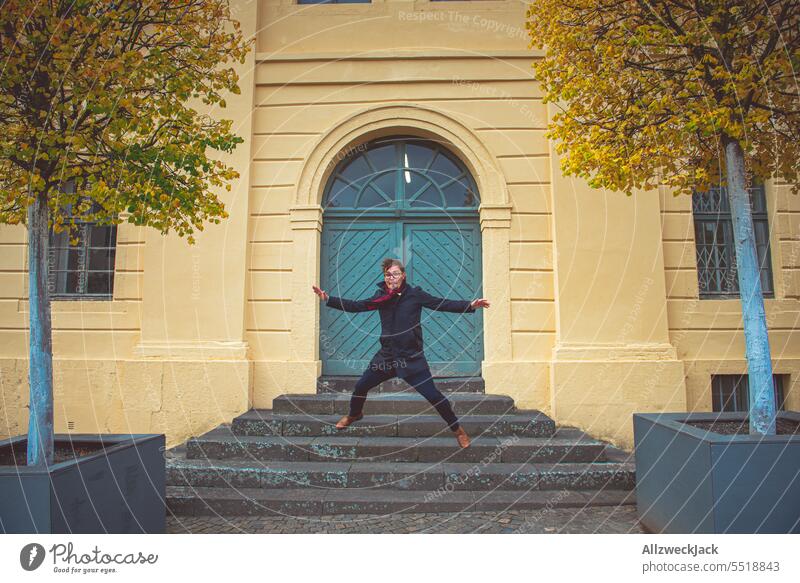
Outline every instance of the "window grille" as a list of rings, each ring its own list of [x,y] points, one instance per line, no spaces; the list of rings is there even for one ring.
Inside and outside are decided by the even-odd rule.
[[[732,220],[726,188],[713,188],[707,191],[694,193],[692,204],[694,221],[699,292],[701,298],[739,297],[739,286],[734,241]],[[749,189],[762,291],[765,297],[774,297],[767,209],[763,184]]]
[[[748,375],[737,375],[712,375],[712,409],[716,412],[749,412],[749,380]],[[783,375],[773,375],[774,394],[777,410],[784,410],[785,402]]]

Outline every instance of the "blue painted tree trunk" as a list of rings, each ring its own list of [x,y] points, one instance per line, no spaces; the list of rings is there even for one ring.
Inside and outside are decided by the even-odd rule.
[[[768,333],[755,241],[751,207],[745,181],[743,150],[737,140],[730,140],[725,144],[727,188],[733,222],[736,258],[745,337],[749,385],[749,419],[750,433],[772,435],[776,433],[775,422],[776,408]]]
[[[29,422],[27,446],[27,466],[42,465],[51,466],[54,458],[52,350],[51,327],[51,312],[48,285],[49,211],[45,195],[38,195],[27,211],[29,288],[29,383],[30,389]]]

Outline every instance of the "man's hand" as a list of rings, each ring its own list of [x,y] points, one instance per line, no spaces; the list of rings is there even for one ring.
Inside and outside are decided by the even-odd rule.
[[[312,284],[312,288],[314,292],[315,293],[319,296],[321,300],[326,301],[328,300],[329,296],[329,294],[318,287]]]
[[[479,308],[483,307],[488,308],[490,307],[490,302],[486,299],[480,298],[482,299],[477,299],[472,301],[470,305],[471,305],[472,308]]]

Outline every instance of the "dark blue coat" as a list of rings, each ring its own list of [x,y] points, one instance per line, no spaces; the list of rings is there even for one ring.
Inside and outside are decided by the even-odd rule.
[[[405,280],[399,295],[383,303],[378,309],[381,321],[380,349],[374,356],[368,366],[370,368],[389,371],[395,368],[397,376],[401,378],[427,370],[429,366],[423,351],[423,336],[420,321],[421,311],[423,307],[439,311],[459,313],[475,313],[475,308],[470,307],[471,300],[451,300],[439,298],[431,295],[418,286],[410,286]],[[364,300],[352,300],[331,296],[326,301],[327,306],[347,312],[368,312],[367,303],[387,293],[387,285],[382,281],[375,285],[379,288],[371,298]]]

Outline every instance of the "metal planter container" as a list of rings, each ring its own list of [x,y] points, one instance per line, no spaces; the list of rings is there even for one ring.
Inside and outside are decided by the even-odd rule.
[[[800,533],[800,435],[723,435],[688,425],[683,421],[742,421],[747,419],[747,413],[689,413],[633,414],[636,469],[636,492],[639,519],[646,530],[660,533]],[[778,418],[800,421],[800,412],[779,412]]]
[[[165,434],[56,434],[55,451],[67,459],[46,467],[26,467],[27,434],[0,441],[0,533],[163,533],[165,529]],[[74,456],[62,455],[74,451]]]

